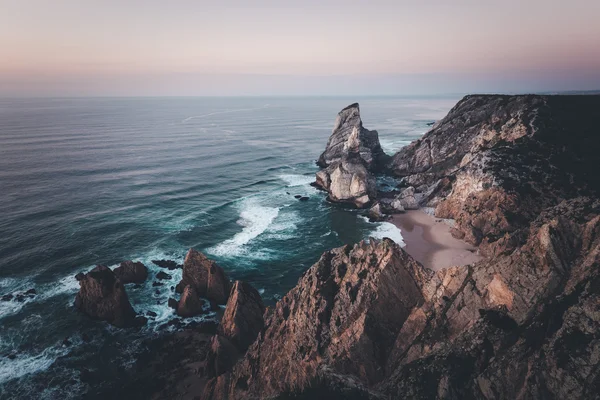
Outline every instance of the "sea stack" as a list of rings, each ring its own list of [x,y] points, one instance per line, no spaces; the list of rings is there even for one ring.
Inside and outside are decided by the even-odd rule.
[[[360,208],[365,208],[371,205],[376,197],[376,184],[373,172],[380,170],[386,163],[387,157],[382,151],[376,131],[370,131],[364,128],[360,116],[359,105],[355,103],[345,108],[338,114],[332,134],[329,139],[326,149],[321,155],[317,163],[322,168],[316,175],[315,186],[321,188],[329,193],[328,199],[333,202],[348,204]]]

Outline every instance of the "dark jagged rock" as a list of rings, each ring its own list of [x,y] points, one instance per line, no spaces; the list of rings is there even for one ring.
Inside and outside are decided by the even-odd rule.
[[[351,135],[356,136],[359,144],[358,152],[368,171],[375,171],[384,166],[388,158],[383,151],[380,145],[377,131],[369,131],[363,127],[358,102],[348,106],[338,113],[332,133],[329,139],[325,150],[321,155],[317,163],[322,168],[326,168],[334,163],[342,161],[347,152],[346,144]]]
[[[85,275],[85,277],[79,280],[80,289],[75,299],[75,307],[92,318],[106,321],[118,327],[125,327],[137,325],[143,321],[136,319],[136,314],[131,305],[127,296],[124,286],[111,270],[107,267],[103,266],[97,266]]]
[[[1,300],[4,301],[11,301],[13,298],[14,297],[13,294],[6,294],[2,296]]]
[[[135,283],[137,284],[142,283],[147,279],[148,273],[147,267],[141,262],[126,261],[121,263],[119,267],[115,268],[113,272],[120,281],[124,284]]]
[[[173,270],[183,268],[183,266],[171,260],[152,260],[152,263],[156,265],[161,268],[164,268],[169,270]]]
[[[177,310],[179,302],[175,299],[173,298],[169,298],[168,301],[168,306],[173,309]]]
[[[244,282],[236,281],[232,287],[229,299],[223,316],[220,322],[218,333],[231,341],[239,350],[244,351],[251,345],[262,330],[264,326],[264,321],[263,316],[265,309],[261,296],[252,286]]]
[[[182,279],[176,287],[176,292],[181,293],[185,287],[189,285],[195,289],[199,296],[212,300],[220,304],[226,304],[230,289],[230,282],[222,268],[203,254],[191,248],[187,253],[184,263]]]
[[[191,317],[196,316],[202,314],[204,302],[199,297],[197,292],[193,287],[188,285],[184,289],[177,308],[177,314],[182,317]]]
[[[162,280],[169,280],[173,277],[171,275],[166,273],[162,271],[159,271],[156,276],[157,279]]]
[[[308,201],[309,199],[309,197],[305,196],[301,196],[299,199],[299,201]]]

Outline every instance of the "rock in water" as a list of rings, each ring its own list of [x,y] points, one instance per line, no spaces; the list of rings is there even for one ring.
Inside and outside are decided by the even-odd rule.
[[[374,177],[369,171],[365,162],[361,157],[359,153],[359,143],[356,129],[348,138],[344,148],[341,160],[332,162],[329,166],[317,173],[315,185],[325,190],[329,193],[329,200],[334,202],[351,204],[358,208],[364,208],[369,206],[376,197],[376,182]]]
[[[147,279],[148,273],[147,267],[141,262],[126,261],[121,263],[119,267],[115,268],[113,272],[118,279],[124,284],[133,283],[143,283]]]
[[[345,108],[338,113],[332,133],[329,139],[325,150],[321,155],[317,163],[322,168],[326,168],[333,163],[341,161],[343,157],[347,152],[346,145],[350,136],[355,135],[360,156],[364,160],[367,170],[372,171],[378,170],[384,166],[388,158],[383,151],[380,145],[377,131],[369,131],[363,127],[360,115],[359,105],[356,103]]]
[[[80,288],[75,300],[75,307],[92,318],[106,321],[118,327],[124,327],[136,325],[136,314],[129,301],[124,287],[122,283],[108,267],[104,266],[98,266],[83,276],[83,278],[79,280]]]
[[[197,292],[200,297],[204,297],[219,304],[226,304],[229,295],[230,287],[230,282],[222,268],[203,254],[194,249],[190,249],[187,254],[184,262],[182,279],[176,288],[177,293],[182,293],[185,287],[189,285]]]
[[[252,344],[264,326],[263,316],[265,309],[261,296],[252,286],[244,282],[236,281],[233,285],[227,305],[219,326],[218,333],[223,336],[229,339],[239,350],[244,351]]]
[[[203,310],[204,301],[199,298],[198,294],[194,288],[188,285],[184,289],[181,297],[177,307],[177,314],[182,317],[191,317],[196,316],[202,314]]]

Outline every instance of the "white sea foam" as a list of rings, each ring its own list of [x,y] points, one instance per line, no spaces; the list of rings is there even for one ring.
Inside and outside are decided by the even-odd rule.
[[[387,238],[391,239],[403,248],[405,245],[401,234],[401,230],[393,224],[389,222],[378,222],[373,224],[377,225],[374,230],[370,232],[367,236],[372,237],[376,239],[380,239]],[[369,222],[368,218],[364,216],[359,217],[368,222]]]
[[[308,185],[315,180],[314,176],[301,175],[295,174],[284,174],[277,177],[285,182],[286,182],[287,187],[292,187]]]
[[[253,198],[249,198],[243,200],[240,204],[240,219],[236,222],[243,227],[242,231],[238,233],[231,238],[208,250],[211,253],[218,256],[232,256],[245,254],[248,250],[246,246],[248,243],[266,231],[273,222],[279,213],[279,208],[275,207],[268,207],[260,205],[257,199]]]
[[[55,346],[46,349],[40,353],[35,355],[18,355],[14,360],[4,359],[0,362],[0,384],[13,379],[21,377],[25,375],[42,371],[51,366],[58,357],[68,354],[68,348],[66,348]]]
[[[391,239],[403,248],[405,245],[400,229],[393,224],[388,222],[380,222],[374,231],[369,235],[377,239],[382,239],[386,237]]]

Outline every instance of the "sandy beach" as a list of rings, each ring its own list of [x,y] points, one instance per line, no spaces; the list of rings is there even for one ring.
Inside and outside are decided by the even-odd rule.
[[[406,244],[404,248],[409,254],[426,267],[435,271],[448,267],[473,263],[481,259],[475,247],[461,240],[455,238],[451,235],[449,225],[442,221],[419,210],[411,210],[401,214],[394,215],[392,221],[401,231],[403,239]]]

